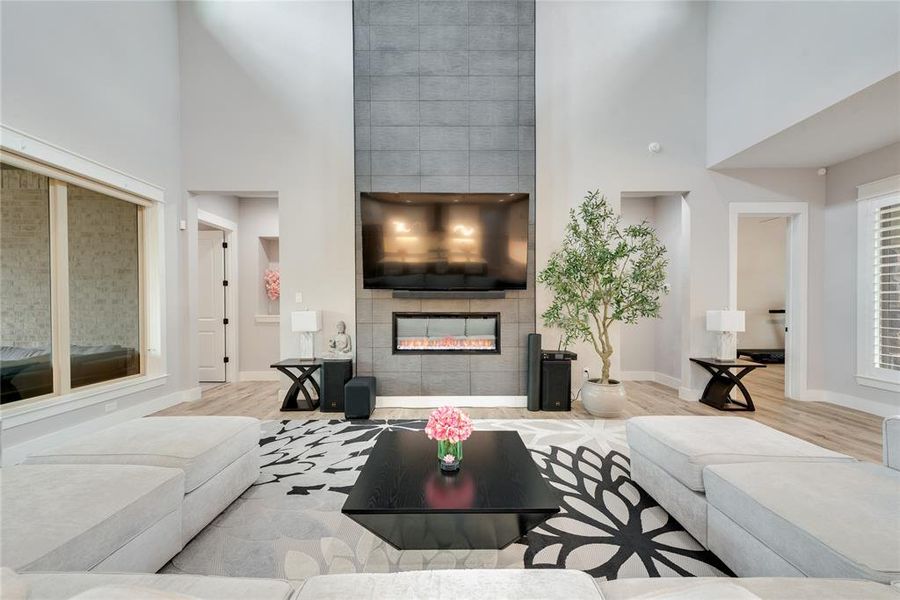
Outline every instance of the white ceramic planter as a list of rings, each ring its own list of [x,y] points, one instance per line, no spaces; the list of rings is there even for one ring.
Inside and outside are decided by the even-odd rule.
[[[609,384],[603,384],[596,380],[590,380],[585,383],[581,391],[581,396],[585,409],[594,416],[605,418],[621,418],[627,398],[624,385],[620,382],[611,379]]]

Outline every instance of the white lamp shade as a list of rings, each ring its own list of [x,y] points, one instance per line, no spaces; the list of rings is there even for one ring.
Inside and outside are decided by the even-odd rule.
[[[291,324],[293,332],[315,332],[321,330],[319,315],[319,311],[295,311],[291,313]]]
[[[706,314],[706,328],[708,331],[733,332],[741,332],[745,331],[745,315],[744,311],[734,310],[709,310]]]

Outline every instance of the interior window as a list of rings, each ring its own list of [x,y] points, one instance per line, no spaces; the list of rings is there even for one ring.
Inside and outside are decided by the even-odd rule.
[[[900,371],[900,202],[886,203],[878,209],[876,220],[875,285],[875,321],[876,337],[874,361],[877,368]]]
[[[129,195],[37,164],[10,158],[2,164],[2,189],[0,195],[0,377],[3,406],[27,399],[66,394],[72,390],[144,373],[146,360],[142,351],[145,332],[143,245],[144,205],[139,197],[129,202]]]
[[[137,374],[140,370],[140,299],[139,206],[74,185],[69,185],[67,194],[69,290],[70,356],[71,387],[75,388]]]
[[[7,403],[52,393],[54,388],[52,353],[50,215],[49,178],[4,164],[0,170],[2,174],[2,188],[0,192],[0,403]]]

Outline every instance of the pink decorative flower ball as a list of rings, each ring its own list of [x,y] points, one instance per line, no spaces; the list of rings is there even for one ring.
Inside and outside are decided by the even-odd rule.
[[[444,406],[433,411],[425,428],[425,432],[429,439],[454,443],[464,441],[469,438],[473,430],[473,426],[470,417],[456,407]]]
[[[267,296],[272,301],[277,300],[280,296],[280,272],[272,269],[266,269],[264,276],[264,285]]]

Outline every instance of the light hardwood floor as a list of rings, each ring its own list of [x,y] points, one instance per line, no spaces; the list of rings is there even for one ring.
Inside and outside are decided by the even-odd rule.
[[[676,390],[651,382],[626,382],[629,400],[625,416],[652,415],[725,415],[750,418],[821,446],[872,462],[881,462],[881,417],[827,403],[789,400],[783,396],[783,366],[771,365],[765,369],[756,370],[745,378],[757,408],[756,412],[724,413],[697,402],[684,401],[678,398]],[[342,419],[340,413],[304,412],[281,412],[277,382],[244,382],[206,387],[200,400],[178,404],[161,412],[157,415],[236,415],[251,416],[265,420],[300,419]],[[578,401],[571,412],[530,412],[523,408],[475,408],[466,410],[474,418],[521,419],[593,419]],[[430,409],[410,409],[376,408],[373,419],[427,419]]]

